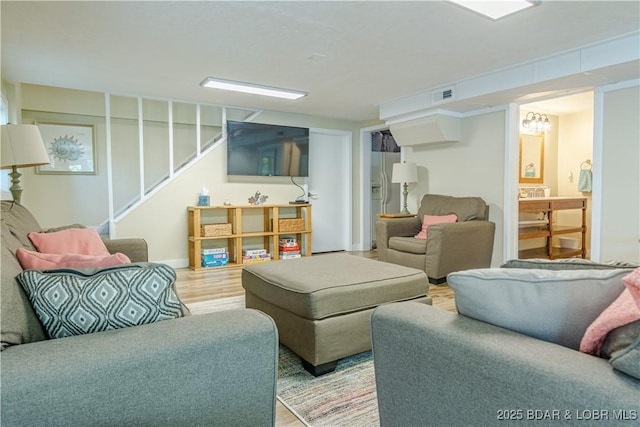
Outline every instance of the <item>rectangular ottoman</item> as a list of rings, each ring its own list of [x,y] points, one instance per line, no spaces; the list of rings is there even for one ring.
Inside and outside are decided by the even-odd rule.
[[[342,253],[315,256],[246,266],[242,273],[242,285],[246,292],[246,307],[260,310],[272,317],[277,325],[280,341],[302,358],[305,369],[317,376],[334,370],[339,359],[371,349],[370,319],[373,309],[384,303],[412,300],[431,304],[431,298],[427,296],[428,280],[424,271]]]

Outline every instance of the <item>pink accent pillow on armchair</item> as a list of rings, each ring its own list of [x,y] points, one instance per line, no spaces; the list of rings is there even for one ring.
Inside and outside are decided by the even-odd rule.
[[[89,228],[71,228],[60,231],[48,233],[40,233],[32,232],[27,235],[39,253],[50,254],[78,254],[98,256],[106,256],[110,255],[105,245],[97,231]]]
[[[124,254],[118,253],[111,255],[100,255],[96,256],[92,255],[74,254],[54,254],[35,252],[27,250],[23,248],[17,248],[16,255],[23,269],[31,269],[42,270],[62,268],[101,268],[131,263],[130,259]]]
[[[417,235],[413,236],[418,239],[427,239],[427,230],[430,225],[444,223],[453,223],[457,221],[457,214],[449,214],[447,215],[438,216],[434,215],[424,215],[422,223],[422,229]]]

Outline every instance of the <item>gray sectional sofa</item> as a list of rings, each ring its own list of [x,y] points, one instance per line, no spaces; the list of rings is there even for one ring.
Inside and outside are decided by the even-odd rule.
[[[377,307],[372,317],[372,339],[381,426],[469,426],[536,425],[554,426],[563,424],[622,426],[640,425],[640,339],[637,322],[627,326],[635,329],[625,345],[632,343],[609,360],[580,352],[573,346],[589,325],[624,289],[620,278],[631,270],[573,271],[544,271],[535,269],[486,269],[450,274],[448,281],[455,291],[458,310],[470,315],[455,314],[427,305],[408,302]],[[557,291],[569,282],[569,292],[563,295]],[[585,308],[589,297],[595,302],[595,309]]]
[[[46,339],[41,325],[24,293],[15,278],[22,270],[14,254],[18,247],[34,250],[27,236],[29,231],[40,231],[40,226],[26,208],[14,202],[2,202],[2,305],[1,396],[1,426],[40,426],[225,425],[273,426],[275,421],[275,408],[278,344],[277,331],[272,320],[262,313],[247,309],[185,317],[132,327],[57,339]],[[136,239],[122,242],[117,241],[107,242],[107,248],[124,252],[136,262],[146,259],[146,243]]]

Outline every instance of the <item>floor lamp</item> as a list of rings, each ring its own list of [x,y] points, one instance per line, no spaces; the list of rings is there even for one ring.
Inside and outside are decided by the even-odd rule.
[[[23,189],[20,183],[21,173],[18,172],[18,168],[31,167],[40,165],[49,164],[50,160],[39,129],[36,125],[10,124],[1,126],[0,141],[0,169],[9,169],[13,170],[10,174],[12,185],[10,188],[14,201],[20,203]]]
[[[418,182],[417,163],[408,163],[404,162],[402,163],[394,163],[392,171],[392,183],[403,183],[403,208],[401,213],[406,214],[410,214],[407,207],[408,183],[414,183]]]

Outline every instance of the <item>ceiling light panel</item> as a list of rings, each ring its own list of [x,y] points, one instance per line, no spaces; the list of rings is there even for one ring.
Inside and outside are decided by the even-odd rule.
[[[538,5],[540,1],[520,0],[495,0],[491,1],[477,0],[448,0],[451,2],[468,9],[481,14],[490,18],[496,20],[524,9]]]
[[[294,100],[306,96],[306,92],[280,88],[265,86],[242,82],[233,81],[208,77],[199,84],[204,87],[253,94]]]

